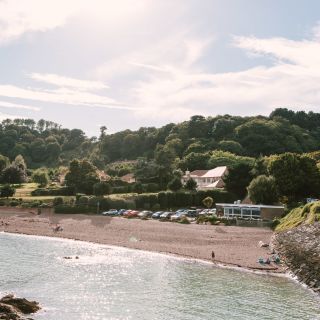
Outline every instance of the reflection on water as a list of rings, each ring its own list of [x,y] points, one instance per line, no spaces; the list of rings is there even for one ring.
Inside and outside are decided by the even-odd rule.
[[[230,270],[220,269],[204,264],[168,257],[163,255],[125,249],[109,247],[74,241],[11,235],[0,233],[0,291],[4,293],[13,292],[21,296],[39,301],[44,307],[44,311],[34,316],[34,319],[58,320],[104,319],[173,319],[177,320],[218,319],[291,319],[319,319],[319,300],[311,293],[297,284],[285,278],[258,275]],[[64,259],[67,255],[74,259]]]

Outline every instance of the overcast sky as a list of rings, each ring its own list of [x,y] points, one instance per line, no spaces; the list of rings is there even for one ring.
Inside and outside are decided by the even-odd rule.
[[[80,128],[90,135],[98,135],[100,125],[106,125],[110,133],[127,128],[136,129],[142,126],[158,126],[187,119],[194,114],[210,115],[225,114],[243,115],[268,114],[276,107],[320,111],[320,27],[319,23],[320,1],[315,0],[92,0],[0,0],[0,119],[22,117],[51,120],[70,128]]]

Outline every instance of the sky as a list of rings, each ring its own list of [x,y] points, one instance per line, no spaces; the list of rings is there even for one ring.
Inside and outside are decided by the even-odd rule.
[[[44,119],[56,122],[67,128],[80,128],[90,136],[98,136],[100,126],[107,126],[109,134],[124,129],[136,130],[140,127],[161,126],[168,123],[187,120],[193,115],[215,116],[219,114],[246,115],[267,115],[277,107],[320,112],[320,0],[98,0],[0,0],[0,120],[8,118],[23,118]]]

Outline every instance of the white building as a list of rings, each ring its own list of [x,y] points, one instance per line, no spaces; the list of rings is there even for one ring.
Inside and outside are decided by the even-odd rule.
[[[222,166],[209,170],[196,170],[191,172],[187,170],[185,174],[182,178],[182,184],[184,184],[191,178],[197,182],[197,189],[200,190],[206,190],[218,188],[224,188],[224,184],[223,180],[224,176],[228,173],[228,170],[226,166]]]

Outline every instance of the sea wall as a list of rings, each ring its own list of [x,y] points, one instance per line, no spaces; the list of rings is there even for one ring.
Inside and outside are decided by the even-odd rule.
[[[320,294],[320,223],[316,223],[312,225],[302,225],[296,228],[290,230],[277,233],[275,235],[273,244],[283,260],[295,276],[297,276],[298,280],[308,285],[311,289]]]

